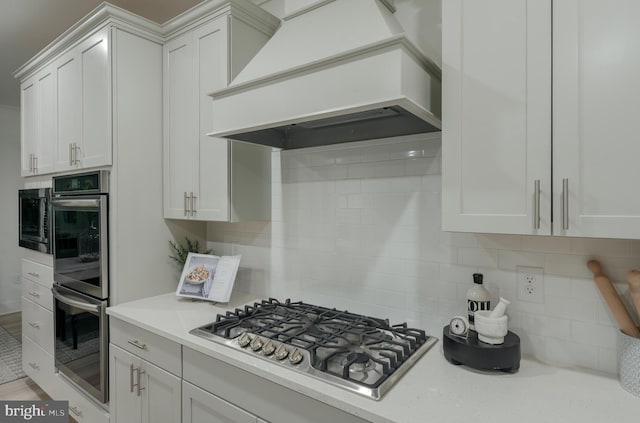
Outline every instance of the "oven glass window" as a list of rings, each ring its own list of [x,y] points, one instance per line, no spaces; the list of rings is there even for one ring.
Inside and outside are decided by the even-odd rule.
[[[41,200],[38,198],[21,198],[21,212],[22,234],[23,237],[31,237],[35,239],[39,238],[42,236],[40,232],[41,230],[40,226],[41,218]]]
[[[56,300],[56,312],[55,355],[57,365],[63,365],[69,371],[83,380],[98,391],[101,391],[101,374],[100,349],[101,345],[100,330],[100,315],[86,311]]]
[[[100,287],[100,239],[102,235],[100,231],[100,211],[96,208],[55,208],[55,261],[56,273],[80,281]]]

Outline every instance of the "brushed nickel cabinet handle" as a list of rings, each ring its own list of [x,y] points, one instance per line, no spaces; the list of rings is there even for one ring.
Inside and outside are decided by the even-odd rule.
[[[34,291],[30,291],[32,292],[28,292],[28,296],[29,295],[36,298],[40,298],[40,297],[39,293],[38,293]]]
[[[73,149],[73,145],[71,142],[69,145],[69,164],[71,167],[74,163],[73,156],[74,151]]]
[[[562,225],[563,230],[569,230],[569,185],[568,178],[562,179],[562,188],[563,204],[562,208],[563,212]]]
[[[130,392],[133,392],[134,387],[136,387],[136,394],[138,397],[141,396],[141,391],[145,389],[144,387],[141,387],[141,376],[146,372],[142,371],[140,367],[134,368],[133,364],[131,364],[130,367]],[[138,381],[134,384],[134,375],[133,377],[134,372],[135,372],[137,376],[136,380]]]
[[[134,387],[134,376],[133,378],[134,371],[134,367],[132,362],[130,365],[130,393],[133,393]]]
[[[128,343],[140,349],[145,350],[147,349],[147,344],[143,344],[138,340],[128,340]]]
[[[196,212],[196,200],[197,196],[194,195],[192,191],[191,193],[191,208],[190,206],[191,211],[191,215],[192,217],[195,216]]]
[[[137,396],[140,397],[141,395],[141,391],[145,389],[145,387],[142,387],[141,384],[141,376],[146,373],[143,370],[142,372],[140,367],[139,366],[136,370],[137,374],[137,385],[136,383],[137,391]]]
[[[534,183],[534,225],[535,229],[540,229],[540,180],[535,180]]]
[[[187,192],[184,192],[184,216],[187,216],[188,214],[188,203],[187,205],[188,197]]]
[[[29,366],[35,370],[39,370],[40,369],[39,365],[35,362],[28,362]]]
[[[38,159],[37,155],[34,155],[34,172],[37,173],[38,169]]]
[[[40,327],[38,323],[39,322],[28,322],[29,326],[31,326],[31,327],[36,329],[40,329]]]
[[[40,275],[38,273],[32,272],[28,272],[28,276],[29,275],[33,277],[40,278]]]
[[[72,413],[78,417],[81,417],[83,413],[82,412],[78,407],[74,406],[75,407],[69,407],[69,409]]]
[[[81,148],[77,146],[77,143],[74,143],[74,164],[79,164],[78,152],[81,151]]]

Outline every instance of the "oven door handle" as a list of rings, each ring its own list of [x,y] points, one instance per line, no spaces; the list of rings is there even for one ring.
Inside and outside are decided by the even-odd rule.
[[[100,207],[102,199],[98,198],[56,198],[52,200],[53,205],[57,207],[67,207],[71,208],[78,207]]]
[[[91,312],[100,313],[102,307],[103,306],[99,304],[95,305],[72,299],[59,293],[55,288],[52,288],[52,293],[55,298],[64,303],[85,311]]]

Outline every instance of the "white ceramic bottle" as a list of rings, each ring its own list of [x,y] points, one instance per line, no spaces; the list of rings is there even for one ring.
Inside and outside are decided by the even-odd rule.
[[[470,329],[475,329],[474,316],[475,311],[484,310],[490,310],[490,302],[491,296],[488,290],[483,285],[483,274],[474,272],[473,277],[474,286],[469,289],[466,295],[467,301],[468,317]]]

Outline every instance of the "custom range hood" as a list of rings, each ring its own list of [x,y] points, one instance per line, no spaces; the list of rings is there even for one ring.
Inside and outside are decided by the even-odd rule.
[[[213,99],[213,131],[208,135],[289,149],[429,132],[440,130],[441,70],[408,40],[403,29],[394,15],[395,9],[393,0],[325,0],[315,2],[285,17],[280,28],[228,87],[210,94]]]

